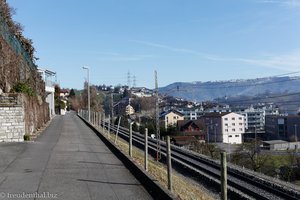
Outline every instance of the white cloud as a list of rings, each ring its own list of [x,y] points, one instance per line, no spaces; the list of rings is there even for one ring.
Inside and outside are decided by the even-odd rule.
[[[116,52],[95,51],[89,51],[73,50],[75,51],[70,51],[71,53],[84,54],[94,54],[92,55],[98,58],[98,60],[105,61],[139,61],[155,57],[154,55],[133,54],[124,54]]]
[[[135,42],[144,45],[176,52],[189,54],[193,55],[200,56],[204,59],[212,61],[221,62],[231,62],[245,64],[249,64],[253,65],[266,67],[270,68],[283,70],[290,71],[296,71],[300,70],[300,49],[298,49],[279,55],[273,55],[269,54],[264,56],[258,56],[261,58],[249,58],[231,57],[227,57],[209,54],[204,53],[189,49],[173,47],[167,45],[150,42],[144,41],[138,41],[134,40],[133,42]]]
[[[103,56],[99,57],[99,60],[106,61],[139,61],[144,60],[146,59],[156,57],[152,55],[124,55],[118,54],[120,55]]]
[[[300,49],[297,49],[290,52],[280,55],[276,55],[263,58],[259,59],[242,59],[240,58],[236,60],[239,61],[248,63],[267,67],[279,69],[283,70],[294,71],[298,71],[300,68]]]
[[[176,52],[184,53],[189,54],[200,56],[206,57],[208,60],[211,56],[214,57],[211,55],[200,52],[189,49],[183,48],[179,48],[166,45],[162,44],[155,43],[146,41],[134,40],[131,41],[137,43],[144,45],[154,47],[171,51]]]
[[[258,2],[264,3],[268,3],[277,4],[291,8],[300,8],[300,0],[263,0]]]

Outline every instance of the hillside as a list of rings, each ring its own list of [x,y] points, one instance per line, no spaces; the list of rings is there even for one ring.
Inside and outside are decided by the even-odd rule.
[[[291,93],[300,92],[300,76],[289,77],[288,75],[283,77],[274,77],[240,80],[219,81],[213,82],[194,82],[190,83],[184,82],[179,82],[173,83],[165,87],[159,89],[161,93],[189,100],[202,101],[220,99],[226,99],[235,97],[248,96],[257,96],[264,95],[283,94]]]

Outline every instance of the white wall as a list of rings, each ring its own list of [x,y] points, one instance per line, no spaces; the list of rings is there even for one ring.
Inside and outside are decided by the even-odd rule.
[[[55,114],[55,106],[54,97],[54,93],[48,93],[47,97],[46,98],[46,102],[49,103],[49,110],[50,118],[52,118]]]
[[[222,127],[223,143],[240,144],[242,143],[242,135],[245,131],[245,124],[244,120],[245,120],[243,115],[241,115],[234,113],[229,113],[229,114],[222,116]]]

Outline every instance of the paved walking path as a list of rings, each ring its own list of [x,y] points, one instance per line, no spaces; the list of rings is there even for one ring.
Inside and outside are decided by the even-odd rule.
[[[110,151],[96,135],[74,114],[69,113],[64,116],[56,116],[48,127],[44,132],[35,142],[13,143],[0,143],[0,200],[5,199],[12,199],[12,197],[28,197],[22,199],[52,199],[75,200],[102,200],[126,199],[130,200],[139,199],[152,199],[145,189],[114,155]]]

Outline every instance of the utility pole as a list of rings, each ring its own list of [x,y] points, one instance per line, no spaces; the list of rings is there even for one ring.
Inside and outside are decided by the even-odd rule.
[[[148,171],[148,130],[149,129],[145,128],[144,143],[145,144],[144,149],[145,147],[144,152],[144,165],[145,171]]]
[[[298,145],[297,144],[298,140],[297,135],[297,124],[294,125],[295,129],[295,143],[296,141],[295,148],[296,153],[297,151]]]
[[[90,123],[90,114],[91,116],[90,111],[90,88],[89,73],[89,67],[85,66],[82,68],[87,70],[87,78],[88,82],[87,80],[88,86],[87,84],[88,96],[88,120]]]
[[[256,161],[257,163],[257,158],[258,154],[257,156],[258,153],[257,148],[257,132],[256,123],[255,126],[255,154]]]
[[[133,122],[130,122],[130,127],[129,131],[130,129],[129,136],[129,156],[132,157],[132,128]]]
[[[114,123],[113,124],[114,121],[114,112],[113,99],[113,93],[111,93],[111,119],[112,123],[111,123],[113,127]]]
[[[155,86],[156,102],[156,110],[155,108],[156,112],[156,137],[157,145],[156,160],[157,162],[160,158],[160,131],[159,114],[159,98],[158,85],[158,81],[157,72],[155,69]]]

